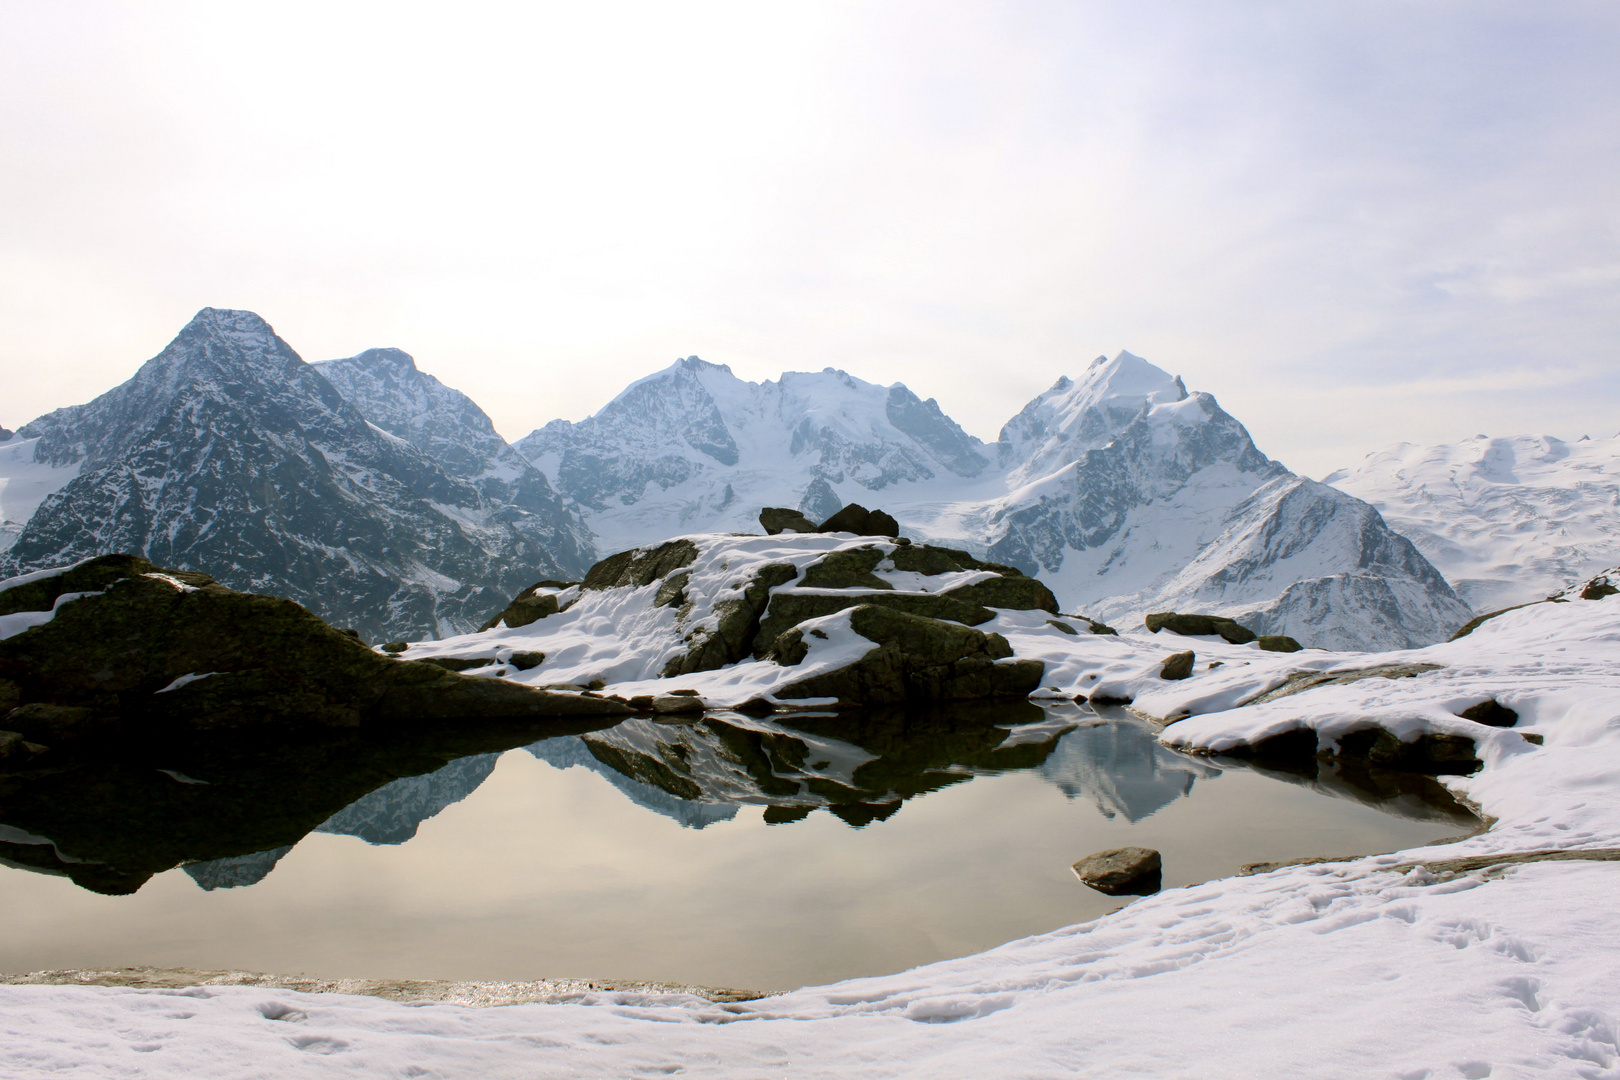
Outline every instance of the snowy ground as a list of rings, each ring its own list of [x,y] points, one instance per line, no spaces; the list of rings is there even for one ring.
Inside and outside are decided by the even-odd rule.
[[[57,986],[0,986],[0,1074],[108,1077],[1007,1077],[1620,1077],[1620,943],[1614,904],[1620,882],[1620,831],[1620,598],[1532,606],[1494,619],[1458,642],[1394,654],[1275,654],[1198,639],[1076,637],[1002,623],[1021,654],[1050,649],[1052,693],[1096,684],[1131,691],[1139,709],[1164,718],[1190,714],[1164,730],[1166,743],[1214,751],[1303,723],[1328,746],[1348,729],[1376,722],[1406,737],[1435,732],[1474,736],[1485,767],[1475,776],[1446,781],[1494,821],[1488,832],[1450,845],[1216,881],[1139,900],[1106,918],[950,962],[750,1002],[719,1004],[688,997],[600,993],[561,1003],[475,1008],[225,986],[163,991]],[[1288,670],[1345,670],[1393,663],[1442,665],[1413,678],[1367,678],[1244,707],[1238,703],[1279,684]],[[1533,861],[1447,871],[1450,860],[1587,850],[1594,861]],[[1200,655],[1195,677],[1170,685],[1153,675],[1158,657],[1189,644]],[[1521,714],[1516,728],[1486,728],[1453,714],[1489,697]]]

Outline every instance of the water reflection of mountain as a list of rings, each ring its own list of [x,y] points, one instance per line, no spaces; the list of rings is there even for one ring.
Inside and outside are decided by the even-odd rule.
[[[635,779],[614,769],[595,756],[581,736],[542,740],[524,748],[534,757],[559,769],[582,767],[595,772],[633,802],[648,810],[673,819],[685,827],[700,829],[717,822],[733,819],[738,811],[738,804],[697,801],[672,794],[652,784]]]
[[[397,779],[359,798],[319,825],[312,831],[354,836],[374,845],[398,845],[414,837],[420,824],[473,793],[491,773],[500,754],[486,753],[458,759],[429,774]],[[189,864],[183,870],[205,890],[247,886],[261,881],[290,849],[289,845],[262,852]]]
[[[354,836],[374,845],[398,845],[414,837],[421,823],[466,798],[491,774],[500,755],[490,752],[459,759],[430,774],[396,780],[362,797],[325,821],[314,831]]]
[[[1216,777],[1222,770],[1206,762],[1171,750],[1161,745],[1146,724],[1121,717],[1086,723],[1063,736],[1050,756],[1039,766],[1039,772],[1071,799],[1087,797],[1107,819],[1121,816],[1134,824],[1191,792],[1195,780]]]
[[[762,805],[767,824],[788,824],[823,808],[855,828],[892,816],[909,799],[980,775],[1032,769],[1072,799],[1087,798],[1106,816],[1138,821],[1191,792],[1194,782],[1238,765],[1177,755],[1156,742],[1155,730],[1127,715],[1100,717],[1083,706],[1011,702],[912,712],[900,709],[788,714],[761,720],[728,712],[680,722],[636,718],[598,731],[556,724],[470,725],[459,730],[396,733],[381,742],[354,731],[276,745],[219,743],[176,750],[144,746],[33,776],[0,776],[0,864],[65,875],[87,889],[114,894],[134,892],[153,874],[180,865],[205,890],[246,886],[263,879],[294,844],[311,831],[350,834],[374,844],[400,844],[414,836],[422,822],[469,796],[488,777],[501,753],[518,746],[557,768],[583,767],[595,772],[638,805],[694,829],[733,818],[741,805]],[[1469,820],[1441,786],[1423,778],[1319,766],[1284,779],[1409,815]]]
[[[152,875],[183,865],[205,889],[238,886],[260,880],[301,837],[338,817],[337,825],[394,837],[473,790],[497,754],[544,737],[574,735],[588,726],[579,721],[469,721],[451,728],[402,729],[376,733],[353,729],[324,729],[281,740],[220,734],[173,745],[140,739],[28,773],[0,773],[0,864],[64,876],[92,891],[116,895],[136,892]],[[426,781],[396,789],[345,816],[344,810],[405,777]],[[430,777],[449,766],[453,771],[441,782]]]

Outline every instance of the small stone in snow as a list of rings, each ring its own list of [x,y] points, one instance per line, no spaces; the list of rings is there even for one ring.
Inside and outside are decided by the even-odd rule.
[[[1189,650],[1173,654],[1165,659],[1161,667],[1160,678],[1167,680],[1182,680],[1191,676],[1195,660],[1195,653]]]

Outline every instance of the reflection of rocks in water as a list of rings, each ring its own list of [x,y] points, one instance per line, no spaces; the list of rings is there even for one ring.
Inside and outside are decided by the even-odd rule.
[[[350,805],[404,777],[422,777],[468,757],[484,759],[452,771],[445,779],[390,793],[347,819],[358,834],[399,835],[475,788],[493,754],[546,737],[577,734],[593,721],[467,720],[452,726],[325,730],[284,738],[222,734],[164,745],[150,739],[108,744],[103,752],[35,773],[0,775],[0,859],[11,866],[66,875],[83,888],[114,895],[134,893],[153,875],[181,865],[206,889],[250,884],[269,871],[279,854]]]
[[[470,795],[493,771],[499,754],[491,753],[471,756],[454,761],[433,773],[396,780],[362,797],[325,821],[314,831],[355,836],[373,845],[400,844],[414,837],[420,824]]]
[[[900,708],[790,714],[766,720],[734,714],[713,715],[686,725],[635,719],[570,740],[549,741],[530,750],[553,764],[582,764],[611,778],[634,800],[691,825],[706,824],[741,804],[764,805],[767,824],[795,822],[821,806],[855,827],[891,816],[905,799],[984,773],[1038,767],[1070,724],[1052,722],[1041,709],[1024,701],[986,704],[962,704],[920,711]]]
[[[676,821],[684,827],[701,829],[711,824],[732,819],[737,813],[737,804],[695,801],[672,794],[659,787],[623,774],[608,766],[594,756],[581,737],[563,737],[543,740],[526,748],[534,757],[559,769],[582,767],[599,774],[635,804]]]
[[[181,869],[206,891],[251,885],[263,880],[293,846],[287,845],[265,851],[189,864]]]
[[[1217,758],[1225,768],[1247,768],[1271,778],[1306,787],[1323,794],[1364,804],[1396,816],[1412,820],[1450,823],[1461,829],[1471,830],[1481,828],[1481,819],[1460,802],[1450,790],[1430,775],[1384,769],[1354,759],[1308,759],[1292,763],[1288,769],[1268,767],[1247,759]]]
[[[1172,751],[1159,743],[1152,728],[1126,715],[1117,715],[1101,722],[1093,722],[1065,734],[1039,770],[1070,799],[1082,796],[1091,799],[1106,818],[1121,816],[1134,824],[1191,792],[1195,780],[1217,777],[1221,770],[1208,762]]]

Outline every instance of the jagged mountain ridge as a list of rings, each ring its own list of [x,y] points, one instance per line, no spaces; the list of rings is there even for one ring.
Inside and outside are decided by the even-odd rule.
[[[785,373],[779,380],[753,384],[735,377],[727,366],[706,363],[694,355],[633,383],[599,412],[577,423],[556,419],[514,444],[563,494],[584,508],[601,550],[618,550],[690,531],[752,529],[761,505],[800,505],[823,516],[859,495],[869,501],[899,485],[970,481],[991,466],[980,441],[966,434],[933,400],[923,401],[903,386],[880,387],[831,368],[815,373]]]
[[[851,500],[894,513],[911,537],[972,550],[1046,579],[1066,607],[1131,627],[1149,610],[1193,609],[1242,617],[1259,630],[1336,648],[1410,647],[1442,639],[1472,615],[1438,572],[1366,504],[1292,473],[1257,449],[1245,428],[1215,401],[1141,358],[1123,352],[1112,359],[1100,356],[1078,380],[1064,376],[1010,420],[995,443],[986,445],[900,384],[882,388],[831,369],[754,384],[692,356],[637,382],[601,411],[577,424],[556,420],[515,444],[583,510],[604,551],[643,545],[680,533],[751,530],[760,505],[799,506],[816,518]]]
[[[34,441],[34,463],[61,471],[77,465],[78,474],[40,504],[0,563],[0,573],[15,573],[69,563],[110,551],[130,551],[180,569],[205,567],[232,588],[288,595],[337,625],[354,627],[369,637],[434,636],[474,627],[537,577],[579,575],[592,559],[589,547],[558,545],[553,537],[579,538],[578,520],[554,497],[543,514],[491,498],[475,483],[452,474],[408,441],[374,425],[315,368],[305,363],[257,314],[204,308],[171,343],[127,382],[86,404],[52,412],[18,431]]]
[[[1461,597],[1478,611],[1490,611],[1543,598],[1570,582],[1620,561],[1620,438],[1566,440],[1532,434],[1494,438],[1482,435],[1454,444],[1423,445],[1400,443],[1367,456],[1359,466],[1330,473],[1323,481],[1368,502],[1454,584]]]

